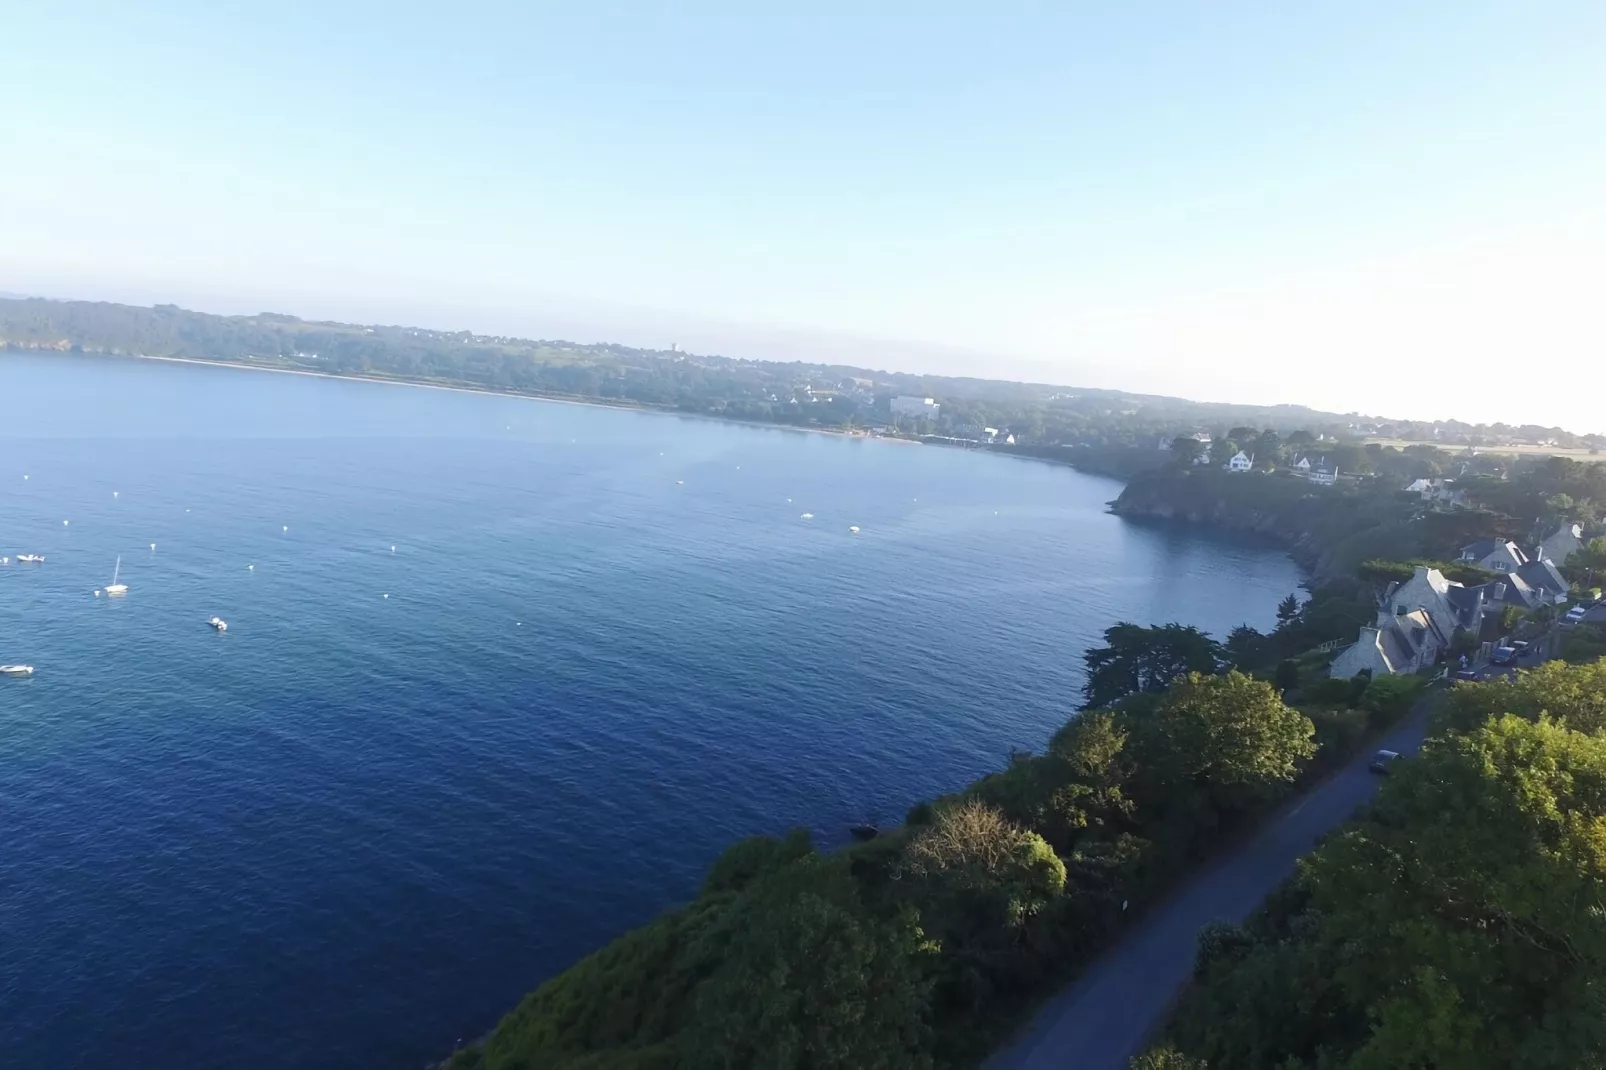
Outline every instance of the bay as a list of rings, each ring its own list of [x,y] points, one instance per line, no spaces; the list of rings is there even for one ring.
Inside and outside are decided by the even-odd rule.
[[[0,354],[0,555],[45,554],[45,565],[0,565],[0,661],[34,664],[32,679],[0,679],[0,1049],[13,1066],[415,1067],[490,1026],[523,992],[613,936],[694,894],[707,864],[734,838],[806,824],[829,846],[855,821],[896,821],[909,806],[1000,766],[1012,747],[1038,748],[1077,706],[1082,653],[1115,620],[1265,627],[1301,575],[1278,550],[1126,523],[1104,511],[1120,484],[1051,465],[960,451],[504,397],[173,364],[58,355]],[[125,598],[99,597],[120,554]]]

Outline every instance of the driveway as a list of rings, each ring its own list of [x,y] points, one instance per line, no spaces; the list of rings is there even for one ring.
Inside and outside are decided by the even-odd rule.
[[[1212,920],[1241,921],[1254,911],[1277,884],[1292,873],[1297,859],[1310,851],[1321,836],[1343,821],[1375,793],[1380,777],[1367,771],[1371,751],[1303,796],[1296,799],[1247,842],[1189,880],[1132,931],[1095,961],[1073,985],[1046,1004],[1013,1043],[986,1061],[987,1070],[1124,1070],[1165,1014],[1177,992],[1191,975],[1198,929]],[[1409,754],[1418,750],[1425,735],[1429,703],[1423,702],[1376,746]]]

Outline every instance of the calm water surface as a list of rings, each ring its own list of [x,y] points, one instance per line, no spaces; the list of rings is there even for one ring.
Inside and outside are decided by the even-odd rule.
[[[0,354],[0,555],[46,554],[44,566],[0,565],[0,661],[34,664],[34,678],[0,682],[0,1062],[20,1067],[413,1068],[488,1027],[525,990],[605,940],[693,893],[708,862],[734,837],[804,824],[833,844],[852,821],[897,818],[908,806],[998,766],[1011,747],[1039,747],[1076,705],[1082,653],[1115,620],[1265,626],[1300,575],[1279,552],[1129,525],[1103,511],[1119,484],[1046,465],[955,451],[486,396],[178,365]],[[120,554],[127,597],[96,599]]]

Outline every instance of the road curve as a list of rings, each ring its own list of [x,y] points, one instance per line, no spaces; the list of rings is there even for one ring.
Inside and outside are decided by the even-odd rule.
[[[1213,920],[1241,921],[1249,915],[1325,833],[1348,817],[1375,792],[1379,777],[1367,771],[1370,751],[1307,793],[1292,801],[1255,836],[1183,884],[1173,895],[1098,959],[1072,985],[1043,1006],[1020,1034],[984,1064],[986,1070],[1124,1070],[1165,1015],[1176,993],[1191,975],[1197,930]],[[1421,746],[1427,723],[1427,703],[1421,703],[1376,746],[1412,754]]]

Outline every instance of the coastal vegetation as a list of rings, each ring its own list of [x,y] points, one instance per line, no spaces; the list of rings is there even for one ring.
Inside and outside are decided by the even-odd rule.
[[[1561,428],[1368,419],[1287,405],[1263,406],[1205,403],[1111,390],[903,373],[844,365],[827,357],[811,363],[752,360],[604,343],[580,343],[403,326],[310,321],[279,313],[221,317],[166,305],[143,307],[97,302],[2,298],[0,302],[0,349],[180,358],[334,375],[399,380],[836,430],[894,425],[900,434],[978,442],[988,427],[1003,431],[992,448],[1073,463],[1123,478],[1166,460],[1158,445],[1188,431],[1216,431],[1209,456],[1222,463],[1240,445],[1268,461],[1278,452],[1321,450],[1344,472],[1366,473],[1372,461],[1369,436],[1432,440],[1446,449],[1514,440],[1555,443],[1558,448],[1606,450],[1606,436],[1574,434]],[[934,398],[941,405],[939,420],[895,419],[888,401],[900,395]],[[1445,450],[1410,446],[1403,453],[1420,459]]]
[[[1606,660],[1573,666],[1552,663],[1507,682],[1458,686],[1446,697],[1421,756],[1395,766],[1374,805],[1324,842],[1246,925],[1214,925],[1199,935],[1195,983],[1179,1005],[1166,1042],[1132,1064],[1147,1070],[1289,1070],[1423,1066],[1573,1068],[1606,1066],[1606,697]]]
[[[1509,459],[1483,456],[1465,458],[1451,471],[1464,498],[1456,508],[1431,508],[1416,494],[1403,490],[1411,480],[1434,478],[1455,458],[1432,447],[1395,448],[1370,445],[1356,450],[1369,472],[1340,468],[1358,477],[1321,487],[1284,469],[1236,474],[1213,466],[1164,465],[1134,475],[1113,505],[1114,512],[1131,518],[1200,523],[1280,540],[1321,581],[1384,578],[1385,572],[1424,562],[1454,572],[1451,578],[1477,580],[1481,573],[1454,561],[1461,546],[1484,539],[1507,538],[1527,542],[1538,527],[1568,522],[1588,523],[1606,513],[1606,466],[1559,457]],[[1565,569],[1577,579],[1606,574],[1606,545],[1576,553]]]
[[[914,806],[905,824],[863,844],[821,853],[801,829],[781,838],[756,837],[734,844],[711,868],[699,898],[622,937],[532,991],[482,1042],[454,1054],[455,1070],[535,1068],[807,1067],[934,1067],[971,1065],[1030,1006],[1110,942],[1175,882],[1304,782],[1354,755],[1369,727],[1404,712],[1397,695],[1369,704],[1367,687],[1353,696],[1356,706],[1291,707],[1274,686],[1216,663],[1207,670],[1170,673],[1161,689],[1141,689],[1069,719],[1040,754],[1015,753],[1005,768],[956,793]]]

